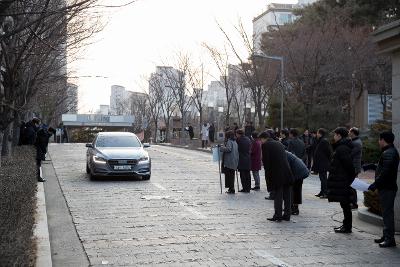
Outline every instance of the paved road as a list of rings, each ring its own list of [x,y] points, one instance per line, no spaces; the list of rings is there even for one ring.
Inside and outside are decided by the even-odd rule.
[[[378,236],[356,228],[351,235],[342,235],[333,233],[333,227],[340,224],[333,220],[341,218],[339,204],[317,199],[313,196],[318,190],[319,184],[316,177],[310,177],[304,182],[304,203],[301,207],[300,214],[291,222],[273,223],[266,220],[273,212],[273,203],[264,199],[266,189],[248,194],[225,195],[219,193],[218,166],[211,162],[211,154],[169,147],[154,146],[149,149],[153,162],[151,181],[132,180],[128,181],[90,181],[85,175],[85,148],[83,144],[54,144],[49,147],[53,164],[68,205],[80,239],[92,266],[134,266],[147,265],[170,266],[366,266],[400,266],[400,249],[380,249],[372,241]]]

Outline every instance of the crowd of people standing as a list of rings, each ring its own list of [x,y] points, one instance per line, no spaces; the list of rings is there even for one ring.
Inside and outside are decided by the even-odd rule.
[[[264,198],[274,201],[274,215],[267,220],[278,222],[289,221],[291,216],[300,214],[299,206],[302,202],[302,192],[303,180],[309,177],[310,173],[318,174],[321,183],[320,190],[315,196],[321,199],[326,199],[330,202],[339,202],[342,209],[344,218],[341,226],[334,228],[335,233],[352,233],[352,210],[357,208],[357,194],[351,185],[362,169],[362,143],[359,130],[354,127],[350,129],[339,127],[332,132],[333,136],[332,143],[328,139],[328,131],[322,128],[315,131],[305,130],[301,136],[297,129],[283,129],[279,131],[268,129],[260,133],[256,132],[252,124],[247,123],[243,130],[236,125],[225,129],[225,144],[218,147],[222,153],[222,171],[225,175],[225,186],[228,194],[235,194],[235,172],[239,171],[242,188],[239,192],[248,193],[252,190],[260,190],[260,171],[262,166],[264,167],[266,184],[269,195]],[[394,201],[397,190],[396,184],[399,161],[399,155],[393,144],[395,136],[390,132],[383,132],[378,139],[382,154],[377,166],[374,183],[370,185],[369,190],[378,190],[383,213],[384,228],[382,238],[374,240],[381,247],[391,247],[396,245],[394,238]],[[251,173],[254,180],[254,187],[251,187]]]

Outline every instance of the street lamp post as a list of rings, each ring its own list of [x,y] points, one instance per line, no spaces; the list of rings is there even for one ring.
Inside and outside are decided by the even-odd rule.
[[[280,127],[281,131],[283,128],[283,106],[284,94],[283,90],[284,82],[284,58],[279,56],[272,56],[266,55],[262,53],[253,53],[253,57],[260,57],[273,60],[279,60],[281,65],[281,73],[280,77],[281,91],[281,98],[280,103],[281,101],[280,114]]]

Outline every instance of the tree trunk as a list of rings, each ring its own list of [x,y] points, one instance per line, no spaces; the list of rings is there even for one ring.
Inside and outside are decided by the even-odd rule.
[[[4,132],[1,128],[0,131],[0,147],[4,147],[3,146]],[[2,153],[0,153],[0,166],[1,168],[2,158]]]
[[[2,148],[1,153],[3,157],[8,157],[11,155],[13,130],[13,126],[14,124],[13,122],[9,124],[3,133],[2,146]]]
[[[167,144],[170,140],[170,118],[168,118],[165,123],[166,127],[166,130],[165,141]]]

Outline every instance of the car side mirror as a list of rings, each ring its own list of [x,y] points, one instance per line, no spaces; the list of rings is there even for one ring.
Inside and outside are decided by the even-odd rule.
[[[86,146],[88,148],[93,148],[93,145],[91,143],[87,143]]]
[[[150,144],[148,143],[144,143],[143,146],[145,148],[149,148],[150,146]]]

